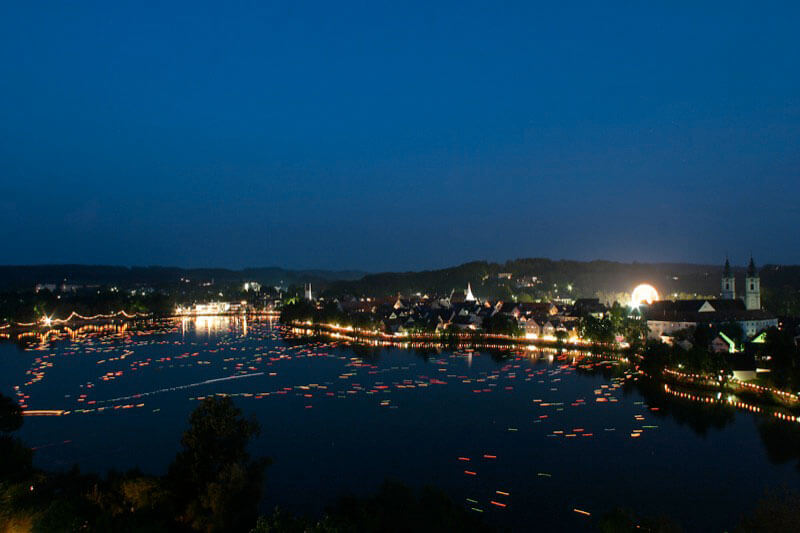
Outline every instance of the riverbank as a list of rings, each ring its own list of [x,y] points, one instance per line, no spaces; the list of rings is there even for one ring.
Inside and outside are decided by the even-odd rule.
[[[598,356],[592,349],[601,349],[603,357],[608,357],[618,361],[627,345],[602,346],[579,339],[562,340],[543,338],[524,338],[478,332],[447,334],[413,334],[391,335],[386,333],[330,324],[317,324],[295,321],[290,325],[294,330],[314,334],[321,334],[334,339],[347,340],[365,345],[417,349],[447,348],[468,349],[547,349],[577,356]],[[680,398],[707,403],[724,403],[740,409],[765,414],[781,420],[800,424],[800,394],[743,381],[730,377],[721,381],[717,375],[691,374],[663,367],[658,376],[649,376],[664,385],[667,394]],[[635,363],[641,363],[643,357],[639,356]]]
[[[315,332],[320,332],[360,340],[366,339],[380,342],[387,346],[391,345],[406,346],[410,345],[449,346],[454,344],[468,345],[479,341],[482,346],[494,344],[501,346],[517,345],[521,347],[534,346],[573,348],[574,349],[595,347],[599,345],[574,337],[559,340],[555,337],[519,337],[474,331],[468,332],[420,333],[402,333],[390,334],[378,331],[361,329],[350,326],[343,327],[335,324],[317,324],[307,321],[294,321],[287,325],[293,328]],[[628,346],[624,345],[616,346],[603,346],[603,348],[613,351],[618,351]]]
[[[293,511],[314,516],[326,502],[341,493],[370,494],[386,476],[417,486],[436,482],[455,500],[499,526],[536,523],[542,531],[580,530],[590,518],[572,511],[576,508],[597,516],[621,503],[647,514],[665,513],[701,529],[734,527],[729,508],[747,510],[763,491],[751,478],[776,486],[797,484],[796,447],[786,450],[800,427],[771,417],[738,412],[735,408],[667,396],[661,386],[634,373],[636,361],[615,363],[601,358],[557,354],[550,348],[523,350],[410,350],[364,346],[328,338],[298,338],[289,327],[266,319],[244,320],[224,319],[178,320],[138,321],[122,333],[82,335],[23,350],[0,342],[3,386],[39,416],[28,416],[20,437],[36,449],[37,465],[54,470],[76,462],[83,472],[126,471],[137,466],[153,476],[166,472],[183,424],[195,405],[206,397],[228,397],[272,429],[254,443],[251,454],[278,458],[269,476],[265,507],[293,505]],[[787,452],[793,461],[773,462],[772,457]],[[69,416],[50,415],[45,410],[70,410]],[[703,484],[695,483],[696,472],[704,472]],[[543,493],[553,504],[541,508]],[[651,480],[643,494],[642,479]],[[675,463],[683,468],[665,473]]]
[[[57,326],[73,325],[96,324],[106,323],[110,321],[119,320],[129,320],[155,318],[152,313],[138,313],[140,312],[129,313],[123,310],[112,313],[85,316],[73,311],[70,315],[63,319],[46,316],[36,321],[30,322],[7,322],[0,325],[0,332],[10,333],[52,329]]]
[[[190,319],[206,317],[229,317],[252,316],[264,316],[277,317],[279,313],[272,311],[225,313],[210,315],[184,314],[164,315],[157,315],[153,313],[130,313],[123,310],[113,313],[85,316],[73,311],[67,318],[62,319],[51,317],[45,317],[37,321],[29,322],[7,322],[0,325],[0,334],[7,334],[21,332],[40,332],[49,330],[59,326],[78,326],[95,324],[95,325],[134,320],[184,318]]]

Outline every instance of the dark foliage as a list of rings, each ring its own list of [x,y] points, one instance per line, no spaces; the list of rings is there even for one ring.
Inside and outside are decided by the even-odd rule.
[[[23,478],[32,471],[32,451],[28,448],[18,439],[10,434],[20,429],[23,424],[22,410],[13,399],[0,394],[0,480],[9,480],[16,481]]]
[[[796,531],[800,531],[800,495],[794,492],[775,492],[767,493],[759,502],[754,512],[743,519],[737,531],[743,533],[772,533]]]
[[[684,530],[680,526],[669,518],[664,516],[654,517],[642,517],[630,510],[622,508],[617,508],[606,514],[601,517],[597,526],[598,531],[602,533],[631,533],[635,532],[642,533],[646,532],[655,533],[678,533]]]
[[[57,474],[34,471],[31,466],[31,450],[5,434],[0,442],[3,471],[0,480],[0,530],[65,531],[175,531],[234,532],[249,530],[256,521],[265,467],[269,461],[251,459],[246,449],[251,438],[258,433],[258,424],[245,418],[228,397],[206,399],[190,416],[190,425],[182,439],[183,446],[166,477],[146,476],[135,470],[124,474],[112,472],[104,478],[80,473],[77,469]]]
[[[10,398],[0,394],[0,432],[4,432],[6,433],[16,431],[22,427],[23,421],[22,410],[14,400]]]
[[[499,313],[485,318],[482,326],[485,331],[489,333],[513,336],[521,336],[523,332],[517,323],[516,318]]]
[[[268,460],[252,460],[247,451],[247,446],[251,438],[259,434],[259,424],[253,419],[245,419],[240,411],[229,397],[211,397],[204,400],[190,416],[190,426],[181,439],[182,447],[171,466],[168,476],[180,514],[179,520],[198,531],[245,531],[255,522],[257,505],[260,499],[263,471],[268,464]]]
[[[331,532],[350,533],[440,532],[444,531],[473,532],[492,531],[478,517],[457,505],[441,491],[428,487],[416,492],[403,484],[386,481],[377,494],[365,498],[345,497],[326,510],[325,516],[319,521],[292,516],[278,509],[271,515],[260,519],[253,533],[298,533],[302,532],[317,533]]]
[[[201,268],[189,269],[185,268],[152,266],[146,267],[133,267],[90,265],[34,265],[30,266],[0,266],[0,290],[16,290],[32,288],[36,283],[60,283],[67,279],[68,283],[105,285],[109,284],[161,286],[178,283],[182,279],[194,279],[213,280],[220,282],[247,280],[257,281],[264,284],[324,283],[331,280],[349,280],[361,278],[365,273],[356,271],[336,271],[310,270],[296,271],[273,267],[234,270],[218,268]]]

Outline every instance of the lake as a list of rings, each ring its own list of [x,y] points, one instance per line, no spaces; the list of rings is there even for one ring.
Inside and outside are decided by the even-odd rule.
[[[351,345],[346,341],[302,338],[268,320],[211,317],[101,327],[90,326],[44,339],[31,335],[30,344],[0,343],[0,392],[14,397],[32,411],[65,411],[61,416],[28,416],[19,435],[36,450],[35,463],[45,469],[65,469],[77,463],[84,472],[138,467],[148,473],[163,474],[178,448],[188,415],[202,397],[215,394],[232,395],[237,405],[260,421],[262,432],[252,447],[252,454],[270,456],[275,463],[267,470],[263,511],[278,505],[300,513],[317,513],[342,493],[370,494],[388,477],[414,487],[433,484],[493,524],[517,530],[573,530],[592,527],[594,517],[620,506],[651,516],[665,513],[690,531],[721,531],[732,528],[768,489],[800,489],[797,426],[721,404],[706,404],[665,394],[663,385],[644,382],[614,363],[535,350],[516,351],[418,350]]]

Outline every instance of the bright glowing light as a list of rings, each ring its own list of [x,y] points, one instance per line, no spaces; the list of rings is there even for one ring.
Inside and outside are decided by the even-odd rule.
[[[648,284],[639,284],[634,290],[631,297],[631,307],[637,307],[643,303],[651,304],[652,303],[659,300],[659,296],[655,288]]]

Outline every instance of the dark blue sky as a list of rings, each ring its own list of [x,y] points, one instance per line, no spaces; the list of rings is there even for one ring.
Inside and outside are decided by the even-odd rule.
[[[441,267],[469,260],[541,256],[578,259],[721,262],[727,250],[734,263],[745,264],[751,249],[758,262],[800,263],[800,3],[603,2],[554,8],[534,3],[404,2],[247,2],[4,2],[0,10],[0,263],[72,262],[137,265],[318,267],[387,270]]]

